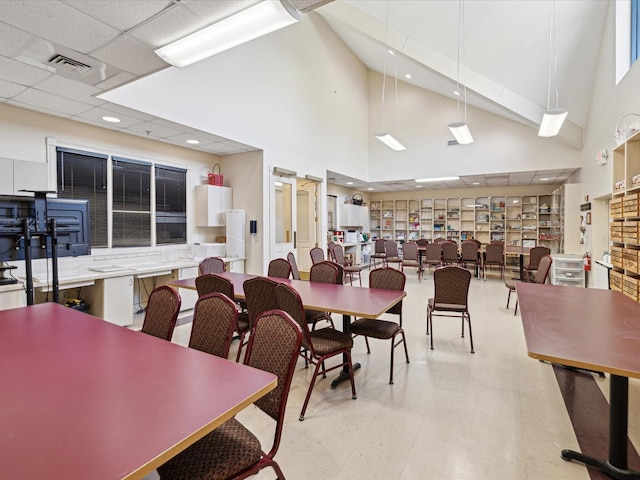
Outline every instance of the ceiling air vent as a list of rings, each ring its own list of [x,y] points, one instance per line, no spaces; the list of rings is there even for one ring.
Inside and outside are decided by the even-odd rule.
[[[57,54],[48,60],[48,63],[58,67],[62,67],[71,68],[78,72],[78,73],[82,74],[90,70],[91,66],[63,55]]]

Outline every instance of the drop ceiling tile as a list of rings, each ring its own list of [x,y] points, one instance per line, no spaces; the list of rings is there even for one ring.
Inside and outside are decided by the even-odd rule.
[[[179,4],[177,8],[171,9],[141,27],[129,32],[131,36],[156,48],[158,48],[205,27],[212,23],[209,19],[200,17]]]
[[[103,105],[106,102],[93,96],[102,91],[92,86],[58,75],[52,75],[34,87],[40,90],[67,98],[74,99],[80,99],[85,103],[95,106]]]
[[[61,112],[49,109],[41,106],[28,104],[14,100],[15,99],[9,99],[6,103],[13,105],[20,108],[36,111],[54,116],[68,118],[72,117],[70,115],[61,113]]]
[[[151,115],[114,103],[107,102],[104,106],[105,109],[134,118],[147,122],[155,119],[155,117]]]
[[[12,57],[22,49],[32,40],[34,39],[34,36],[13,27],[7,24],[0,22],[0,38],[3,40],[0,43],[0,56]]]
[[[5,0],[2,4],[2,20],[26,31],[64,46],[83,53],[88,53],[117,36],[119,32],[115,29],[59,1],[47,0],[31,0],[27,1]]]
[[[147,135],[154,138],[165,139],[163,138],[173,137],[181,134],[181,131],[174,129],[165,127],[165,126],[150,122],[144,122],[137,125],[127,128],[140,134],[145,134],[145,136],[147,131],[151,132]]]
[[[215,143],[204,137],[194,133],[188,132],[184,132],[186,133],[182,133],[167,138],[167,140],[184,144],[186,146],[190,146],[185,142],[190,139],[198,140],[201,143],[198,145],[202,146],[210,144]]]
[[[222,155],[227,154],[239,153],[243,150],[235,145],[229,144],[225,142],[221,142],[213,145],[210,148],[214,149]]]
[[[59,97],[60,96],[55,95],[35,89],[29,89],[14,97],[15,100],[24,103],[34,106],[41,106],[50,110],[69,115],[75,115],[90,109],[90,105],[73,100]]]
[[[130,127],[141,123],[143,122],[139,119],[118,113],[103,107],[95,107],[76,116],[80,119],[85,119],[93,121],[106,128],[110,128],[121,129]],[[122,121],[116,124],[111,124],[102,120],[102,116],[114,116],[120,119]]]
[[[169,66],[155,54],[153,48],[146,44],[130,36],[125,35],[110,43],[103,48],[96,50],[93,54],[94,57],[104,62],[119,68],[138,75],[144,75]]]
[[[21,85],[11,82],[3,80],[0,80],[0,97],[7,99],[12,97],[18,94],[27,88],[23,85]]]
[[[28,86],[36,84],[51,75],[51,73],[45,70],[11,59],[3,57],[0,57],[0,79],[1,79]]]
[[[199,16],[209,19],[213,23],[239,12],[259,3],[261,0],[224,0],[213,2],[205,2],[198,0],[183,0],[181,4]]]
[[[133,80],[137,78],[137,76],[131,73],[127,72],[120,72],[105,80],[96,84],[95,83],[95,87],[105,90],[112,89],[125,83]]]
[[[64,2],[73,7],[98,19],[103,22],[120,30],[128,30],[161,11],[166,8],[175,4],[171,1],[145,0],[138,0],[127,2],[126,8],[114,8],[114,3],[101,0],[67,0]]]

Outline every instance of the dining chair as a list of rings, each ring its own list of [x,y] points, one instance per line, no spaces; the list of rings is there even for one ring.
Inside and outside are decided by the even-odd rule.
[[[428,266],[438,267],[442,266],[442,242],[435,242],[427,244],[425,252],[423,259],[423,263]]]
[[[416,244],[420,247],[426,247],[429,243],[428,239],[421,238],[421,239],[416,240]]]
[[[275,421],[275,430],[270,449],[263,448],[258,437],[234,417],[231,418],[161,466],[157,470],[161,480],[208,479],[243,479],[256,474],[264,468],[271,467],[279,479],[285,479],[284,474],[274,458],[278,450],[285,421],[285,411],[302,337],[299,327],[286,312],[276,310],[265,312],[258,316],[252,330],[244,361],[248,366],[272,373],[277,376],[277,384],[276,388],[254,402],[255,406],[269,417]],[[260,438],[267,438],[262,433]]]
[[[403,252],[401,266],[401,271],[404,272],[404,267],[412,267],[417,269],[418,282],[421,282],[422,276],[422,266],[419,261],[418,247],[417,243],[413,242],[405,242],[403,246]]]
[[[293,252],[289,252],[287,255],[287,260],[289,261],[291,268],[292,272],[292,278],[295,280],[300,280],[300,274],[298,269],[297,264],[296,258]]]
[[[427,312],[427,334],[430,334],[430,347],[433,351],[433,333],[432,322],[433,316],[461,317],[462,323],[462,332],[461,337],[464,338],[464,324],[465,320],[468,322],[471,353],[474,353],[470,314],[468,308],[468,295],[471,276],[471,272],[463,268],[456,266],[446,266],[434,271],[434,286],[435,288],[434,297],[428,299]]]
[[[335,284],[341,284],[344,277],[344,274],[339,265],[333,262],[328,261],[324,261],[311,266],[309,281],[311,282]],[[305,308],[305,312],[307,323],[312,325],[312,330],[315,330],[317,322],[325,320],[330,323],[331,327],[335,329],[335,326],[330,312],[314,310]]]
[[[279,308],[275,295],[275,287],[278,283],[266,277],[259,276],[244,281],[243,286],[247,308],[249,328],[246,332],[240,332],[241,336],[236,358],[236,362],[240,361],[242,349],[247,343],[246,335],[251,333],[253,325],[262,313]]]
[[[537,246],[530,249],[529,254],[529,260],[528,264],[523,267],[523,280],[528,281],[532,279],[537,269],[539,264],[543,257],[550,255],[551,251],[549,248],[542,246]]]
[[[491,240],[490,243],[492,245],[500,245],[504,247],[504,241],[502,240]]]
[[[394,264],[399,267],[396,268],[401,269],[402,259],[399,254],[398,246],[395,240],[386,240],[384,246],[385,244],[385,263],[388,267],[389,264]]]
[[[336,244],[335,242],[331,241],[327,243],[327,253],[328,251],[327,259],[335,261],[334,253],[333,251]]]
[[[434,242],[439,244],[443,243],[447,241],[445,238],[441,237],[438,237],[434,239]]]
[[[192,327],[188,347],[227,359],[237,322],[238,313],[236,304],[229,297],[222,293],[209,293],[199,297],[194,308]]]
[[[171,287],[166,285],[155,288],[149,296],[145,315],[142,327],[141,332],[147,334],[169,341],[171,340],[181,305],[181,298],[178,292]]]
[[[377,260],[380,259],[384,267],[385,263],[385,259],[386,255],[385,250],[385,239],[377,239],[374,244],[374,252],[370,256],[369,269],[373,265],[374,269],[376,266]]]
[[[529,276],[524,276],[524,281],[530,283],[538,283],[543,284],[547,282],[548,276],[552,262],[552,257],[549,255],[545,255],[539,262],[538,267],[533,277]],[[519,281],[518,279],[505,280],[505,285],[508,289],[507,309],[509,308],[510,298],[512,292],[516,291],[516,286]],[[518,300],[516,297],[516,303],[514,312],[514,316],[517,315],[518,305]]]
[[[444,266],[449,264],[454,265],[458,265],[459,263],[458,246],[456,242],[450,241],[448,240],[441,243],[442,249],[442,262]]]
[[[361,272],[365,267],[361,265],[347,265],[345,262],[343,249],[342,245],[336,244],[333,248],[333,255],[335,263],[340,264],[343,268],[343,279],[349,278],[350,285],[354,284],[353,283],[353,276],[357,275],[359,282],[360,286],[362,286]]]
[[[321,262],[325,260],[324,250],[318,247],[315,247],[310,250],[310,255],[312,263],[312,265]]]
[[[460,265],[466,268],[468,264],[474,266],[477,278],[480,278],[481,263],[479,249],[478,244],[473,240],[468,240],[461,243]]]
[[[268,271],[267,276],[272,277],[289,279],[291,275],[292,271],[291,265],[287,259],[281,258],[277,258],[270,261],[268,267]]]
[[[351,333],[355,336],[364,336],[368,354],[370,354],[370,350],[368,338],[375,338],[383,340],[391,340],[390,373],[389,384],[393,384],[394,360],[394,351],[397,346],[403,343],[406,359],[406,363],[410,363],[406,341],[402,323],[402,301],[390,308],[386,313],[398,315],[399,319],[398,323],[383,319],[371,319],[361,318],[354,321],[351,325]],[[393,268],[379,268],[371,271],[369,275],[369,288],[389,290],[403,291],[406,283],[406,277],[404,273]],[[401,339],[396,342],[396,337],[400,335]]]
[[[217,257],[208,257],[200,262],[199,267],[199,274],[202,275],[212,273],[225,273],[225,266],[224,262],[221,258]]]
[[[302,301],[297,291],[286,284],[278,284],[275,289],[278,304],[280,309],[288,313],[299,325],[303,334],[301,353],[305,358],[305,363],[312,363],[315,367],[300,415],[298,420],[303,421],[317,377],[321,375],[325,379],[327,372],[347,366],[349,370],[353,399],[357,399],[354,377],[354,371],[351,356],[351,352],[353,345],[353,340],[350,335],[332,328],[327,327],[310,331],[306,319]],[[326,369],[325,361],[334,357],[339,358],[341,362]]]
[[[504,279],[505,264],[504,261],[504,248],[502,244],[496,243],[492,243],[486,246],[484,255],[483,268],[484,278],[486,281],[486,270],[488,266],[490,268],[496,266],[499,268],[501,278]]]

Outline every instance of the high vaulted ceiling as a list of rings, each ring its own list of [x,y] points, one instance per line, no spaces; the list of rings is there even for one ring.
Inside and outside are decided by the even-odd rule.
[[[202,132],[98,99],[99,93],[168,67],[155,53],[155,49],[254,4],[260,0],[63,0],[2,0],[0,11],[0,101],[21,107],[204,151],[224,155],[254,149],[210,132]],[[457,78],[466,86],[469,104],[536,128],[547,104],[549,64],[549,16],[554,3],[540,0],[477,0],[464,2],[464,23],[459,75],[457,67],[458,49],[459,2],[452,0],[341,0],[292,0],[293,5],[304,12],[315,11],[321,15],[362,62],[371,70],[389,73],[392,64],[397,70],[399,79],[452,98]],[[569,116],[561,132],[562,140],[579,149],[588,117],[593,78],[610,1],[556,1],[557,88],[560,106],[568,108]],[[105,114],[121,118],[119,124],[106,124],[102,119]],[[556,181],[561,181],[573,172],[556,172]],[[191,147],[184,142],[188,139],[200,140],[200,144]],[[396,52],[393,62],[389,62],[388,48]],[[56,55],[64,57],[58,64],[50,60]]]

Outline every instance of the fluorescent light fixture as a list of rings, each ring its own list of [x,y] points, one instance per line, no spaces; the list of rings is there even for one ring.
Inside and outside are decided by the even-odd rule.
[[[395,54],[393,50],[389,49],[388,48],[388,53],[393,56],[395,56]]]
[[[114,123],[120,123],[121,121],[119,118],[110,116],[103,116],[102,119],[107,122]]]
[[[347,184],[345,185],[353,185],[353,182],[349,181],[345,183]]]
[[[459,144],[470,144],[474,141],[467,124],[463,122],[456,122],[448,125],[449,129]]]
[[[447,176],[445,177],[439,177],[425,178],[415,179],[415,183],[419,183],[435,182],[448,181],[458,180],[461,178],[458,176]]]
[[[200,143],[201,142],[195,139],[189,139],[185,141],[187,142],[186,143],[194,145],[196,145]]]
[[[183,67],[191,64],[287,26],[300,20],[300,13],[286,0],[270,0],[261,2],[236,14],[156,50],[155,53],[168,63],[177,67]]]
[[[550,110],[544,113],[539,129],[538,136],[545,137],[557,136],[568,113],[568,110],[563,108],[556,109]]]
[[[375,189],[372,187],[367,188],[368,191],[371,191]]]
[[[405,73],[405,78],[410,79],[412,78],[411,74],[407,73],[406,75]]]
[[[548,178],[540,178],[540,181],[547,181],[550,179]]]
[[[473,182],[472,185],[478,185],[481,183],[479,182]]]
[[[392,149],[396,151],[402,151],[407,149],[401,143],[388,133],[377,133],[373,135],[382,142]]]

